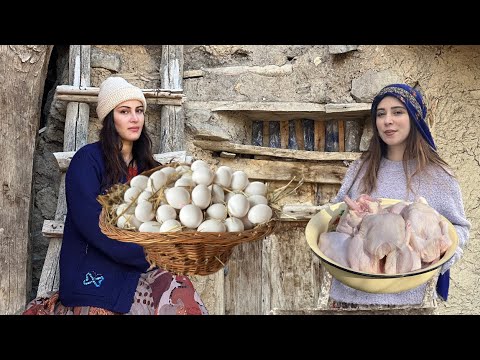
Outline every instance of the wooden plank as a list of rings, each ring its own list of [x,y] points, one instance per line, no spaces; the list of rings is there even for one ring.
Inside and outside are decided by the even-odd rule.
[[[318,292],[320,287],[319,264],[315,259],[305,239],[305,223],[301,222],[294,223],[280,223],[273,235],[269,236],[269,242],[264,241],[262,272],[263,284],[263,314],[268,313],[273,309],[279,309],[298,310],[306,308],[314,308],[318,300]]]
[[[305,145],[304,150],[309,151],[313,151],[314,149],[314,121],[309,119],[304,119],[303,121],[304,139]]]
[[[267,121],[263,121],[263,136],[262,143],[263,147],[269,147],[269,141],[270,135],[269,126],[269,122]]]
[[[68,168],[69,164],[75,153],[75,151],[69,151],[67,152],[54,152],[53,154],[57,161],[57,163],[61,172],[65,172]]]
[[[153,154],[154,159],[160,163],[165,164],[171,162],[178,162],[191,163],[193,157],[186,155],[186,151],[175,151],[173,152],[169,152],[158,154]],[[70,152],[57,152],[53,153],[56,159],[59,166],[60,171],[65,172],[68,168],[73,157],[76,151],[72,151]]]
[[[325,123],[320,121],[315,121],[314,124],[314,150],[322,152],[325,151]]]
[[[229,166],[233,169],[241,169],[246,172],[249,178],[267,181],[289,181],[295,177],[299,181],[302,177],[305,182],[340,184],[346,172],[347,167],[343,165],[327,165],[310,162],[284,162],[250,159],[243,159],[239,158],[231,159],[219,158],[218,166],[225,165]]]
[[[322,206],[307,205],[301,204],[287,204],[282,207],[282,213],[278,221],[307,221],[309,220],[322,209]],[[43,236],[50,238],[60,238],[63,236],[64,228],[64,220],[45,220],[43,224],[42,231]]]
[[[184,97],[178,98],[180,97],[175,96],[165,93],[158,93],[158,96],[146,98],[147,103],[151,104],[162,105],[181,106],[185,99]],[[96,103],[98,99],[97,100],[97,96],[75,95],[55,95],[56,100],[65,101],[73,101],[87,103]]]
[[[253,242],[241,244],[235,247],[225,269],[226,270],[225,283],[225,314],[228,315],[232,314],[237,315],[254,315],[261,314],[262,310],[262,240],[258,240]]]
[[[330,120],[326,122],[326,134],[325,151],[328,152],[338,152],[338,124],[336,120]]]
[[[190,163],[192,162],[192,158],[191,156],[187,156],[186,151],[174,151],[176,152],[172,152],[157,154],[153,154],[154,159],[159,162],[163,164],[169,163],[171,162],[186,163]]]
[[[78,96],[84,96],[90,98],[94,98],[98,96],[99,91],[99,87],[82,86],[64,85],[58,85],[55,92],[57,96],[65,95]],[[166,89],[160,88],[158,89],[141,89],[146,99],[149,100],[163,97],[173,99],[181,99],[186,96],[182,93],[183,89]]]
[[[289,129],[288,125],[288,121],[281,121],[280,124],[280,134],[281,144],[281,148],[285,149],[288,148]]]
[[[325,111],[329,119],[333,119],[344,118],[362,120],[365,116],[369,116],[371,108],[371,103],[349,103],[345,104],[325,104]]]
[[[170,105],[166,105],[161,108],[161,131],[160,138],[159,153],[185,150],[185,116],[183,107]],[[162,56],[160,66],[161,86],[179,90],[183,88],[183,45],[162,45]]]
[[[345,150],[345,136],[344,121],[345,120],[341,119],[337,121],[338,125],[338,151],[340,152],[344,152]]]
[[[300,119],[296,119],[295,122],[295,133],[297,145],[299,150],[305,150],[304,134],[304,130],[302,120]]]
[[[43,236],[50,238],[60,238],[63,236],[64,226],[64,221],[45,220],[43,224],[42,231]]]
[[[252,124],[252,145],[259,146],[263,146],[263,122],[261,121],[253,121]]]
[[[269,127],[269,140],[268,147],[275,148],[280,148],[280,123],[275,121],[270,121],[269,123],[268,121]]]
[[[194,145],[203,149],[217,152],[224,151],[240,154],[260,155],[283,158],[290,159],[321,161],[353,161],[360,157],[361,153],[346,152],[342,153],[338,152],[314,152],[302,150],[296,150],[273,148],[249,145],[237,144],[225,141],[217,141],[196,140],[192,141]]]
[[[360,143],[362,135],[363,127],[361,122],[352,120],[345,120],[345,151],[350,152],[360,152]]]

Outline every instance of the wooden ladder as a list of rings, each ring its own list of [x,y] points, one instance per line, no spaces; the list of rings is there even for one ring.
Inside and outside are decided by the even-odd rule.
[[[50,240],[37,291],[37,297],[42,297],[59,289],[59,257],[63,236],[63,227],[67,210],[65,194],[65,174],[71,159],[77,150],[88,143],[89,103],[96,103],[99,88],[90,87],[90,57],[91,49],[90,45],[71,45],[69,55],[69,85],[59,85],[56,90],[56,99],[68,101],[65,123],[63,152],[54,153],[61,173],[61,178],[55,220],[45,220],[42,229],[42,234]],[[161,124],[160,145],[158,151],[154,156],[156,160],[162,163],[172,161],[185,162],[189,160],[183,148],[185,142],[184,129],[184,114],[182,105],[184,101],[183,88],[183,45],[163,45],[162,49],[161,70],[161,89],[142,89],[148,103],[161,104]]]

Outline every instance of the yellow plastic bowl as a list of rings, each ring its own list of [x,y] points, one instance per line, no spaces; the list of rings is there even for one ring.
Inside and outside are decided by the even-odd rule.
[[[447,219],[442,216],[448,222],[449,234],[452,244],[439,261],[425,268],[406,273],[394,274],[377,274],[358,271],[353,270],[338,263],[325,256],[318,247],[318,240],[321,233],[327,232],[329,227],[341,214],[347,207],[346,203],[340,202],[320,211],[310,219],[305,230],[307,243],[313,251],[320,259],[333,277],[348,286],[359,290],[371,293],[396,293],[412,289],[430,280],[439,270],[439,268],[453,256],[458,245],[458,237],[454,227]],[[382,205],[392,205],[402,200],[389,199],[381,198]]]

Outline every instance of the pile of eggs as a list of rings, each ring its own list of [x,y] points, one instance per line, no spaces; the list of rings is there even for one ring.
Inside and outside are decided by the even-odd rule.
[[[240,170],[236,171],[227,166],[220,166],[215,172],[204,160],[196,160],[190,165],[179,165],[175,167],[165,167],[152,173],[150,176],[138,175],[132,178],[129,186],[124,194],[123,202],[117,206],[115,210],[118,217],[116,224],[119,228],[143,232],[163,232],[186,231],[211,232],[235,232],[253,229],[256,225],[268,222],[272,218],[273,212],[267,201],[267,187],[263,182],[257,181],[250,182],[246,173]],[[155,195],[163,190],[161,201],[155,201]]]

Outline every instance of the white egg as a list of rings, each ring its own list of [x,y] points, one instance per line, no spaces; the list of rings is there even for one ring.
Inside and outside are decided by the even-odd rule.
[[[139,188],[143,190],[147,187],[148,177],[144,175],[137,175],[130,180],[130,186],[138,187]]]
[[[235,171],[232,175],[231,183],[230,187],[234,190],[238,190],[243,191],[247,186],[249,182],[247,174],[243,171],[239,170],[240,171]]]
[[[138,229],[142,223],[142,222],[137,219],[134,214],[124,214],[117,219],[117,227],[124,229],[132,229],[130,230]]]
[[[165,222],[167,220],[172,219],[176,219],[177,215],[176,211],[171,205],[165,204],[160,206],[159,206],[156,211],[156,220],[161,223]]]
[[[152,220],[155,216],[155,214],[153,210],[153,204],[147,201],[143,201],[139,202],[135,209],[135,217],[142,222],[146,222]]]
[[[208,187],[211,191],[211,199],[212,203],[224,203],[225,199],[225,194],[223,189],[219,185],[213,184]]]
[[[272,209],[267,205],[263,204],[259,204],[254,206],[249,210],[248,215],[248,220],[253,224],[259,224],[264,223],[270,220],[273,214]]]
[[[226,219],[224,223],[228,232],[236,232],[243,231],[245,230],[243,222],[239,219],[235,217],[230,217]]]
[[[227,203],[228,203],[228,202],[232,196],[233,196],[237,193],[233,192],[225,192],[224,195],[224,202]]]
[[[152,193],[150,191],[144,190],[139,196],[137,200],[137,203],[140,203],[142,201],[149,201],[149,200],[152,195]]]
[[[124,194],[124,200],[126,203],[130,203],[134,201],[136,202],[136,198],[139,196],[142,191],[142,189],[135,187],[131,187],[127,189]]]
[[[159,170],[160,171],[164,173],[168,176],[170,176],[175,173],[176,173],[175,168],[174,168],[170,166],[167,166]]]
[[[263,204],[268,205],[268,201],[266,197],[262,195],[251,195],[247,197],[247,198],[250,204],[250,208],[258,204]]]
[[[221,171],[225,170],[230,173],[231,176],[233,174],[233,170],[228,166],[221,166],[217,169],[219,170],[223,170]]]
[[[263,182],[257,181],[253,181],[255,182],[250,182],[247,186],[244,191],[247,195],[259,195],[266,196],[267,192],[267,188],[266,186]]]
[[[184,207],[186,205],[190,203],[190,193],[183,187],[174,187],[172,188],[167,188],[165,191],[165,196],[167,201],[169,205],[176,209],[180,209]]]
[[[181,176],[175,183],[174,186],[177,187],[193,188],[196,185],[191,178]]]
[[[161,226],[159,230],[159,232],[176,232],[181,231],[181,228],[182,226],[180,222],[174,219],[168,219],[170,220],[166,220]]]
[[[142,224],[141,224],[138,230],[140,231],[138,232],[159,232],[161,225],[159,222],[155,221],[149,221]]]
[[[179,219],[181,224],[189,228],[196,228],[202,223],[203,219],[203,214],[201,209],[197,206],[193,204],[190,204],[183,206],[179,213]]]
[[[210,205],[211,201],[211,192],[206,185],[200,184],[194,187],[191,194],[192,203],[197,206],[201,209],[205,209]]]
[[[229,215],[235,217],[241,218],[245,216],[248,212],[249,208],[249,204],[248,200],[245,195],[241,194],[235,194],[228,200],[227,207]]]
[[[197,231],[202,232],[225,232],[226,228],[225,224],[221,221],[214,219],[210,219],[203,222],[198,226]]]
[[[208,168],[204,167],[199,167],[197,170],[193,171],[192,176],[192,180],[197,184],[202,184],[207,186],[211,184],[212,184],[213,178],[214,178],[214,174],[212,170]]]
[[[180,165],[175,168],[175,171],[181,175],[185,173],[191,172],[192,171],[190,167],[191,166],[185,165]]]
[[[230,171],[223,167],[224,168],[220,168],[215,172],[214,181],[213,179],[214,184],[216,184],[226,188],[230,187],[232,176],[231,169]]]
[[[133,214],[135,210],[135,206],[132,204],[129,208],[128,206],[131,204],[123,203],[119,205],[116,210],[116,215],[119,216],[123,213],[129,214]],[[126,211],[124,210],[127,209]],[[128,207],[128,209],[126,208]]]
[[[151,192],[153,193],[157,192],[160,188],[165,186],[167,181],[167,175],[163,172],[160,170],[156,171],[150,175],[147,185],[146,190]]]
[[[216,203],[218,204],[213,204],[209,207],[206,210],[206,214],[208,218],[211,218],[220,220],[224,220],[227,216],[227,209],[225,205],[220,203]]]
[[[192,171],[196,171],[197,169],[201,167],[205,167],[209,169],[210,169],[209,164],[202,160],[195,160],[190,166]]]

